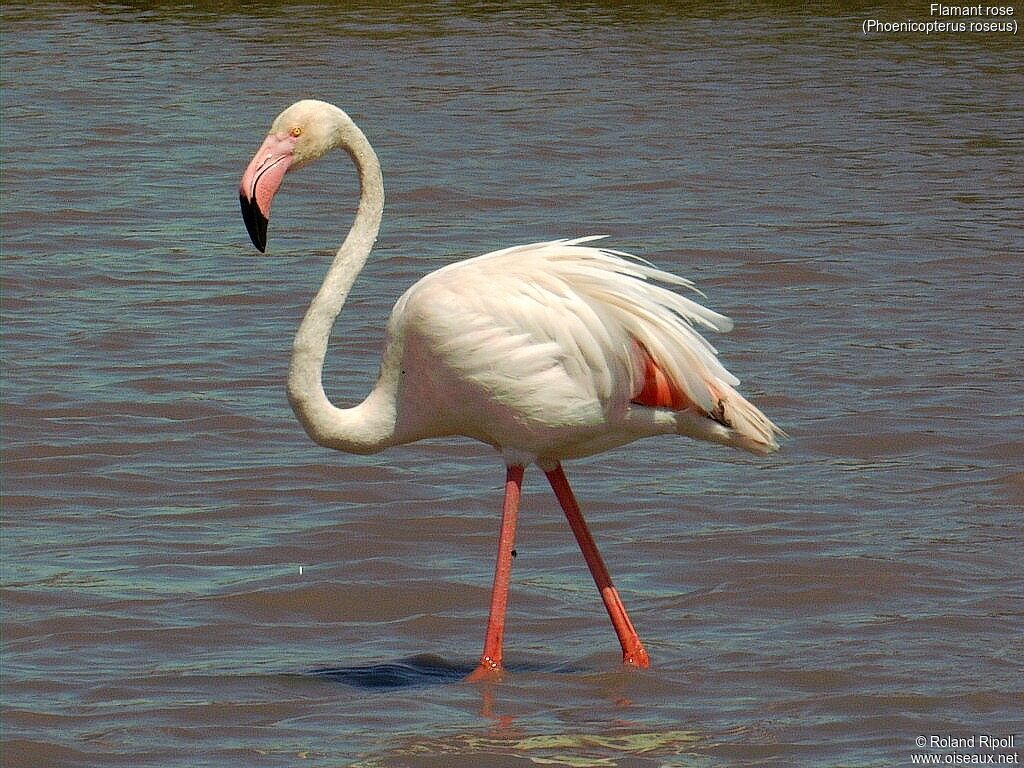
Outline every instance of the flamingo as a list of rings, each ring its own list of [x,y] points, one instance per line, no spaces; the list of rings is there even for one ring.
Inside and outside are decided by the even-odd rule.
[[[287,382],[289,403],[310,438],[322,446],[360,455],[427,438],[464,435],[494,447],[504,459],[506,471],[497,556],[483,651],[469,680],[501,679],[503,672],[503,640],[518,509],[525,466],[535,463],[546,474],[590,570],[618,638],[624,665],[646,669],[650,659],[611,579],[562,468],[563,460],[588,456],[647,437],[676,434],[763,454],[777,450],[782,431],[733,388],[740,382],[718,360],[716,351],[695,328],[730,331],[731,321],[671,288],[693,288],[693,283],[631,255],[590,244],[601,236],[518,245],[450,264],[420,279],[398,299],[388,321],[378,380],[369,395],[355,407],[336,408],[324,393],[322,372],[330,331],[377,237],[385,204],[380,162],[365,135],[344,111],[321,100],[300,100],[279,114],[240,180],[240,205],[250,239],[264,253],[271,203],[286,175],[339,147],[348,153],[361,180],[357,214],[295,336]]]

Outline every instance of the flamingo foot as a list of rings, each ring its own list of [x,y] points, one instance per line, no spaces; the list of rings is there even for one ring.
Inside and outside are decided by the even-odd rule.
[[[646,650],[637,638],[635,644],[632,644],[630,648],[623,650],[623,663],[625,666],[643,669],[649,668],[650,662],[648,654]]]
[[[500,682],[504,677],[505,671],[500,663],[487,656],[483,656],[474,671],[465,678],[466,682]]]

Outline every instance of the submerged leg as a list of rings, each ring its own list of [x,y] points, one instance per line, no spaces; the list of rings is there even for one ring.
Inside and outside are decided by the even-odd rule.
[[[468,677],[470,681],[499,679],[502,673],[502,654],[504,627],[514,546],[517,515],[524,472],[524,465],[509,465],[507,471],[502,516],[491,601],[484,646],[479,665]]]
[[[545,473],[561,505],[600,593],[622,648],[624,664],[644,668],[649,667],[649,658],[614,586],[601,556],[580,511],[578,504],[560,464],[552,470]]]

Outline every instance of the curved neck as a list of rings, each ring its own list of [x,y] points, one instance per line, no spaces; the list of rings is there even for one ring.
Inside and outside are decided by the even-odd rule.
[[[323,389],[322,373],[330,332],[356,278],[366,262],[378,234],[384,206],[383,182],[378,158],[363,132],[345,115],[339,122],[333,144],[345,149],[353,160],[359,176],[361,194],[353,225],[334,258],[323,282],[307,311],[294,340],[287,387],[289,400],[296,415],[311,438],[321,445],[353,453],[371,453],[388,446],[394,432],[395,412],[392,401],[378,386],[363,403],[353,408],[340,409],[330,403]]]

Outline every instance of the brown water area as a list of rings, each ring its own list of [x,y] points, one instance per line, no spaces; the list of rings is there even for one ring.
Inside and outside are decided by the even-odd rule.
[[[18,766],[888,766],[991,756],[1005,765],[1024,752],[1024,535],[1024,291],[1024,72],[1019,33],[862,32],[865,20],[929,22],[929,5],[657,4],[629,12],[619,4],[293,4],[11,3],[2,9],[2,623],[0,764]],[[694,281],[737,328],[712,340],[747,395],[792,436],[767,459],[677,438],[645,441],[566,466],[622,597],[653,658],[650,670],[622,670],[615,638],[573,539],[540,471],[527,471],[506,637],[507,680],[497,685],[464,683],[483,642],[504,467],[491,448],[464,440],[436,440],[359,458],[312,445],[292,415],[283,390],[292,334],[351,218],[358,186],[344,154],[289,179],[275,203],[267,256],[253,252],[238,212],[237,179],[276,113],[308,95],[338,103],[361,125],[381,157],[388,200],[380,239],[333,332],[324,379],[335,403],[357,403],[373,385],[389,307],[414,280],[453,260],[517,243],[593,234]]]

